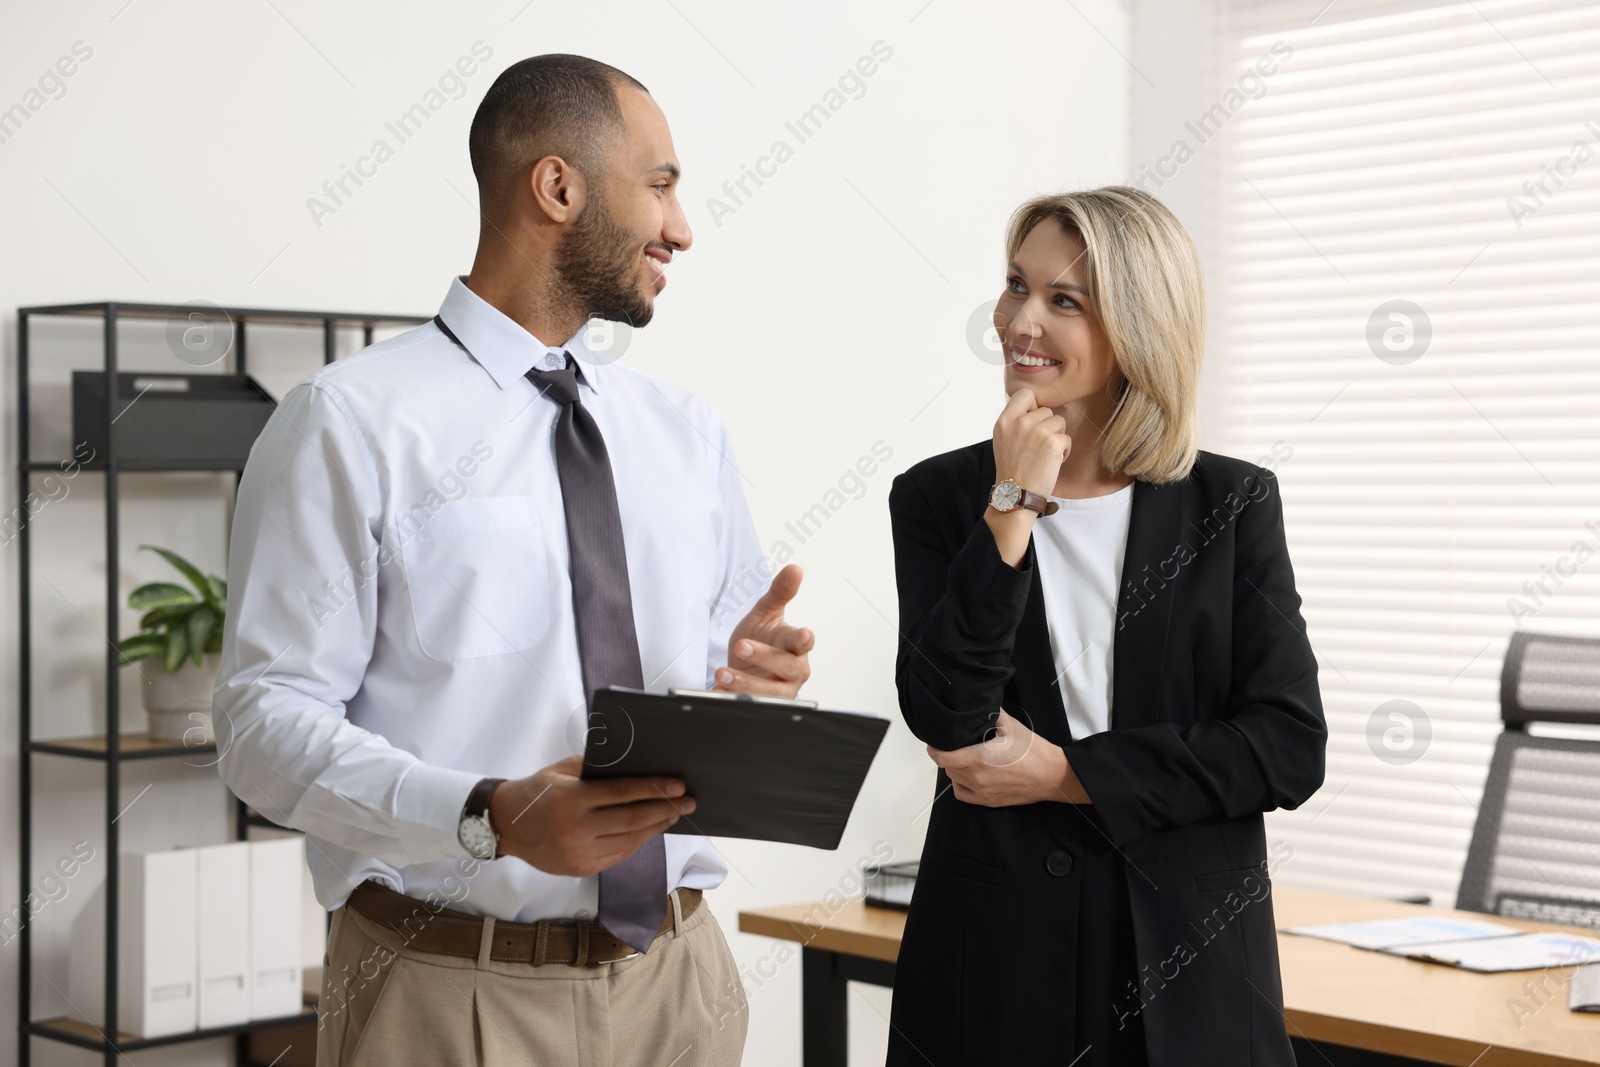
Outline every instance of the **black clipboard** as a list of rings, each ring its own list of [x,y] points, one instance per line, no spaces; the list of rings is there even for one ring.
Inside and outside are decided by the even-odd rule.
[[[696,811],[682,817],[671,832],[774,841],[832,850],[837,847],[866,774],[888,728],[889,720],[868,715],[815,709],[800,702],[726,698],[727,694],[677,691],[662,695],[618,686],[597,690],[591,703],[582,772],[584,780],[646,775],[667,775],[684,779],[687,794],[696,797]]]

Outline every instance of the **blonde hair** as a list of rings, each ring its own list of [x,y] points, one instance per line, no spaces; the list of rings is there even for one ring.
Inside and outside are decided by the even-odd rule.
[[[1100,440],[1101,461],[1112,471],[1157,484],[1185,479],[1195,462],[1197,447],[1197,392],[1205,338],[1205,301],[1201,266],[1193,241],[1169,209],[1150,194],[1131,186],[1108,186],[1096,189],[1034,198],[1022,204],[1013,214],[1008,227],[1007,254],[1011,259],[1036,224],[1051,218],[1084,241],[1089,300],[1102,325],[1126,383]]]

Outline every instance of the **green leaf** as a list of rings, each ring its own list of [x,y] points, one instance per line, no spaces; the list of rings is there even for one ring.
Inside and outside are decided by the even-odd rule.
[[[130,636],[122,641],[118,649],[124,666],[163,653],[165,648],[165,635],[150,633],[143,633]]]
[[[140,545],[141,549],[148,549],[159,554],[188,579],[198,593],[216,610],[220,610],[222,605],[214,600],[214,592],[200,571],[184,558],[168,550],[150,545]]]
[[[165,635],[164,656],[164,664],[167,671],[174,672],[180,668],[188,652],[187,643],[186,628],[173,626],[168,628]]]
[[[176,607],[166,607],[153,609],[140,618],[140,627],[146,631],[163,630],[170,625],[181,625],[192,612],[207,607],[202,601],[192,601]]]
[[[214,575],[207,575],[206,580],[212,593],[212,606],[220,612],[225,610],[227,599],[227,582]]]
[[[181,586],[171,583],[156,582],[144,584],[129,594],[128,606],[135,610],[148,611],[159,608],[167,608],[200,603],[193,593]]]
[[[124,638],[118,646],[120,651],[131,651],[148,646],[158,651],[164,648],[165,638],[163,634],[147,633],[139,633]]]
[[[195,666],[201,666],[205,647],[217,618],[217,614],[208,606],[201,606],[186,617],[186,638],[190,656]]]

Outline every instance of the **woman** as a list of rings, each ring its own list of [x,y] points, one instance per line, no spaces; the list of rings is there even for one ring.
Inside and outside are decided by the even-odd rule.
[[[1286,547],[1276,479],[1258,465],[1195,450],[1196,388],[1204,340],[1204,296],[1197,254],[1180,224],[1160,202],[1133,187],[1113,187],[1028,201],[1012,217],[1005,282],[994,318],[1006,352],[1006,402],[990,439],[924,460],[893,481],[890,498],[902,635],[895,670],[903,715],[939,767],[924,852],[897,965],[888,1064],[899,1065],[1293,1065],[1285,1030],[1262,812],[1301,804],[1323,782],[1326,724]]]

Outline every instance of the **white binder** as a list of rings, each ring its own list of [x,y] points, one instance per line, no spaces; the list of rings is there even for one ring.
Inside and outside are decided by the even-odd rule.
[[[118,1031],[147,1038],[195,1030],[198,1020],[197,963],[197,872],[196,849],[143,853],[131,852],[120,855]],[[106,887],[103,880],[74,922],[68,982],[71,1016],[98,1027],[104,1025],[104,964]]]
[[[297,1014],[303,1010],[302,951],[304,839],[298,836],[249,841],[250,857],[250,1019],[255,1020]]]
[[[251,1019],[250,966],[250,848],[249,842],[235,842],[196,849],[198,874],[198,1020],[201,1029],[247,1022]]]

